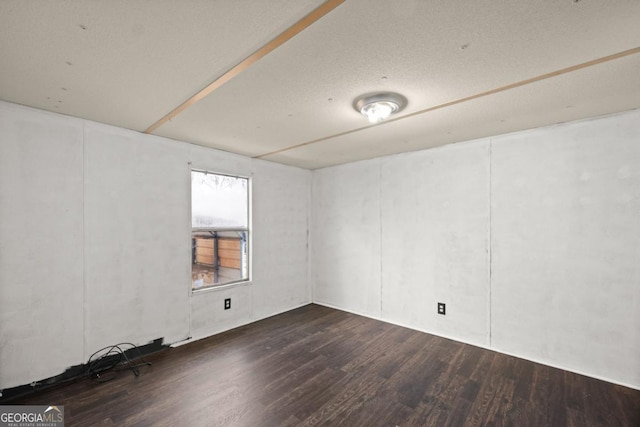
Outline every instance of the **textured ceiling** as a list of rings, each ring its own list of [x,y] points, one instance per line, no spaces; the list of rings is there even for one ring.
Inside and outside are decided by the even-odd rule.
[[[153,134],[310,169],[430,147],[640,107],[640,0],[571,0],[515,2],[511,0],[360,0],[332,1],[316,22],[308,22],[292,39],[277,37],[324,3],[320,1],[281,0],[261,1],[46,1],[0,1],[0,99],[137,130],[144,131],[255,52],[267,48],[266,54],[231,76],[229,80],[152,130]],[[400,92],[410,100],[407,108],[391,120],[372,127],[351,105],[357,95],[380,90]]]

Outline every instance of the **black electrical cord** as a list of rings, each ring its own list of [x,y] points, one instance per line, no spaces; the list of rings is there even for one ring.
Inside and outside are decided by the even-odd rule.
[[[138,347],[131,343],[120,343],[114,345],[108,346],[101,349],[92,354],[87,363],[86,374],[89,379],[96,382],[105,382],[114,378],[117,371],[128,368],[133,372],[135,376],[139,376],[139,372],[138,368],[141,366],[149,366],[152,364],[144,359]],[[135,357],[132,358],[127,356],[127,352]]]

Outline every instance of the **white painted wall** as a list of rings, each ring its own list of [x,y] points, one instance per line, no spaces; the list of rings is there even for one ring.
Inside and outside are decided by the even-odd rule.
[[[424,151],[313,171],[312,185],[312,283],[315,302],[374,317],[640,389],[640,163],[640,109],[616,115],[544,128]],[[436,316],[436,302],[447,302],[447,316]],[[351,238],[339,237],[348,232]]]
[[[23,384],[59,373],[82,360],[83,354],[83,173],[83,140],[82,123],[75,119],[43,113],[0,102],[0,389]]]
[[[573,370],[631,385],[640,389],[640,110],[620,115],[558,126],[495,138],[492,144],[492,344],[496,349],[554,365],[566,366]]]
[[[436,150],[429,150],[385,159],[381,167],[382,185],[381,199],[382,237],[381,253],[382,265],[382,316],[390,321],[481,345],[488,345],[488,253],[489,183],[488,142],[483,141],[473,144],[459,144]],[[446,303],[447,316],[437,315],[437,302]]]
[[[0,102],[0,389],[22,385],[62,373],[68,367],[86,362],[95,349],[125,341],[141,345],[159,337],[169,344],[191,337],[200,338],[309,303],[307,244],[309,206],[310,172],[122,129]],[[191,294],[190,187],[190,163],[196,168],[251,177],[253,186],[252,282]],[[223,298],[232,298],[232,310],[223,310]]]
[[[262,161],[254,162],[252,194],[253,198],[253,238],[253,291],[254,305],[252,321],[271,316],[311,302],[311,294],[309,280],[308,240],[311,175],[310,171]]]
[[[312,195],[312,214],[311,261],[312,281],[315,285],[314,292],[314,301],[373,317],[380,317],[380,237],[380,160],[354,163],[344,167],[330,168],[314,171]]]
[[[90,122],[85,122],[84,156],[85,280],[85,362],[96,350],[120,342],[147,343],[162,336],[167,344],[186,338],[189,334],[189,302],[187,289],[190,282],[190,200],[188,190],[191,183],[186,150],[181,143]]]

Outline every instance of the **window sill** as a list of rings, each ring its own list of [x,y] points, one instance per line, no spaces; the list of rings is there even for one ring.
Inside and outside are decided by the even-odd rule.
[[[242,286],[247,286],[252,285],[252,281],[250,279],[245,281],[235,282],[231,283],[208,287],[196,289],[191,290],[192,295],[202,294],[217,291],[229,290],[229,289]]]

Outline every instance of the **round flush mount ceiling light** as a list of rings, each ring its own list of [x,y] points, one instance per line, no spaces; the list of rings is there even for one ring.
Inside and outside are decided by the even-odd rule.
[[[392,114],[394,114],[402,110],[407,105],[407,99],[403,96],[399,94],[390,92],[382,92],[371,94],[363,95],[359,97],[354,101],[353,105],[356,110],[368,118],[369,122],[373,124],[379,123],[387,118]]]

